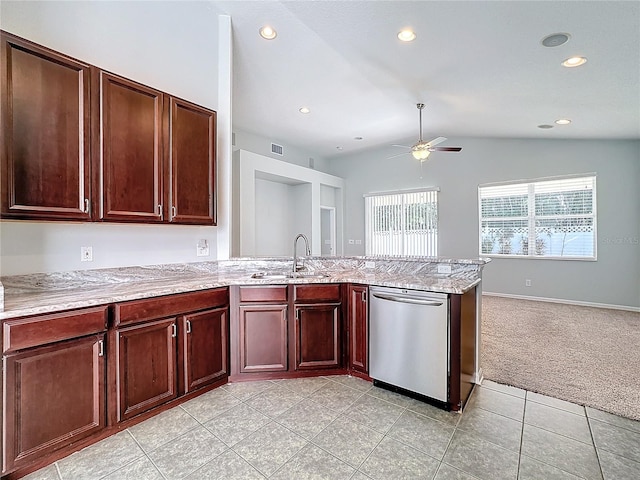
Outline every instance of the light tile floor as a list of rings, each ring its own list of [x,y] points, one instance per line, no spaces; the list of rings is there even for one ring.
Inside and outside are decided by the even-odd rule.
[[[375,387],[361,379],[344,376],[299,379],[228,384],[154,417],[61,460],[24,478],[45,480],[126,479],[136,480],[189,479],[281,479],[372,480],[432,479],[439,480],[507,479],[534,480],[575,479],[640,480],[640,422],[627,419],[541,395],[487,381],[477,388],[463,414],[447,412],[418,401]]]

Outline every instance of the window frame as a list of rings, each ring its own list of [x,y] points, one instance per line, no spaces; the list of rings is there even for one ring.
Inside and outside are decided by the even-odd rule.
[[[558,260],[581,261],[597,261],[597,176],[595,172],[588,173],[536,178],[532,179],[478,184],[478,253],[482,257],[513,259]],[[535,247],[530,249],[527,254],[483,253],[483,221],[506,219],[513,220],[527,220],[528,236],[528,245],[533,238],[535,246],[535,233],[537,221],[552,218],[592,218],[593,230],[593,255],[583,256],[535,255]],[[592,179],[592,212],[589,216],[585,214],[553,215],[537,215],[535,209],[535,184],[573,179]],[[516,217],[482,217],[482,189],[489,187],[500,187],[502,186],[526,186],[527,196],[527,215]]]
[[[439,201],[438,194],[441,188],[437,187],[427,187],[423,188],[378,192],[372,192],[363,195],[365,202],[365,236],[364,240],[365,246],[365,255],[370,256],[409,257],[436,258],[438,254],[439,246]],[[370,236],[371,228],[371,212],[369,206],[369,197],[397,196],[402,198],[401,206],[402,210],[399,216],[402,226],[402,236],[401,245],[403,249],[402,253],[393,254],[387,253],[372,253],[370,250],[372,239]],[[404,199],[405,195],[419,194],[422,193],[435,193],[435,236],[433,233],[427,234],[434,238],[428,250],[434,252],[433,255],[413,255],[405,253],[407,237],[406,220],[406,205],[416,205],[409,203],[405,203]]]

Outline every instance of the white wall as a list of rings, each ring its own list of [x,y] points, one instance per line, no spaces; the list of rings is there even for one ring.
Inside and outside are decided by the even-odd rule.
[[[295,204],[292,197],[291,186],[283,183],[260,179],[255,180],[255,234],[256,238],[255,247],[255,255],[260,256],[292,256],[291,244],[293,237],[292,219],[295,218]]]
[[[549,298],[639,308],[640,301],[640,141],[498,139],[450,138],[446,145],[460,145],[464,149],[459,153],[434,152],[421,171],[419,162],[408,155],[387,159],[398,152],[390,148],[356,154],[331,160],[330,172],[345,179],[345,238],[364,239],[364,193],[435,186],[440,187],[439,202],[439,252],[440,256],[457,258],[478,257],[478,219],[477,186],[484,183],[592,172],[597,173],[597,210],[598,258],[596,262],[562,260],[494,259],[484,270],[483,289],[488,292]],[[364,254],[364,245],[345,244],[345,255]],[[525,278],[532,281],[532,287],[525,287]]]
[[[235,137],[234,151],[240,149],[249,151],[278,160],[309,168],[310,166],[310,159],[313,159],[313,169],[324,172],[327,172],[328,165],[325,159],[303,148],[281,140],[270,138],[234,128],[234,139]],[[283,155],[281,156],[271,152],[271,142],[283,146]]]
[[[293,205],[295,213],[293,219],[293,231],[288,243],[290,251],[289,255],[293,256],[293,240],[297,234],[302,233],[307,237],[311,251],[319,255],[321,251],[321,244],[320,235],[321,231],[320,216],[319,199],[314,199],[314,190],[319,189],[319,185],[314,185],[309,183],[292,186],[293,200]],[[299,255],[304,255],[304,248],[302,239],[298,242],[297,251]],[[318,225],[314,229],[314,222]]]
[[[218,95],[231,93],[227,85],[231,69],[230,54],[223,59],[229,64],[219,65],[219,34],[218,13],[210,2],[173,1],[161,2],[58,1],[34,2],[3,0],[0,4],[0,27],[4,30],[118,74],[213,109],[218,109]],[[160,263],[184,262],[215,259],[217,255],[216,227],[160,226],[50,222],[2,221],[1,225],[0,270],[2,275]],[[195,245],[200,238],[206,238],[211,246],[211,257],[195,257]],[[229,201],[218,198],[219,222],[228,222]],[[80,246],[93,246],[95,262],[80,262]],[[219,147],[227,145],[230,153],[230,141],[219,137]],[[220,171],[222,161],[231,163],[229,154],[226,159],[218,157]],[[225,84],[219,85],[218,75],[227,79]],[[223,116],[230,122],[230,111]],[[229,181],[230,173],[222,178]]]
[[[343,204],[342,195],[344,183],[341,178],[297,165],[277,160],[245,150],[237,150],[233,156],[233,256],[254,256],[258,254],[260,242],[265,242],[257,228],[262,228],[262,234],[266,232],[268,227],[262,224],[269,221],[263,218],[257,219],[257,212],[265,207],[261,202],[270,202],[273,207],[288,210],[293,214],[290,225],[289,234],[304,233],[308,236],[314,254],[319,255],[321,250],[321,226],[320,222],[321,186],[329,186],[336,190],[336,205],[338,230],[337,237],[342,238],[342,216]],[[263,180],[287,184],[290,191],[288,202],[294,205],[277,205],[276,199],[262,198],[264,189],[255,184]],[[289,239],[292,245],[293,236]],[[292,256],[292,251],[286,255]]]

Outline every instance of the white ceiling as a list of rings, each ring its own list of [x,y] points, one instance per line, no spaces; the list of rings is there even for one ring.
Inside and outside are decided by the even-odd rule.
[[[591,138],[614,139],[640,138],[640,1],[300,1],[213,1],[218,11],[231,15],[234,41],[234,78],[233,127],[308,149],[328,158],[366,148],[415,141],[418,136],[418,101],[426,104],[423,116],[425,141],[433,137]],[[572,35],[566,44],[553,48],[542,47],[541,39],[559,31]],[[578,68],[563,68],[560,62],[573,55],[587,56],[588,63]],[[258,35],[259,28],[268,23],[278,31],[277,39],[267,42]],[[406,26],[418,33],[415,42],[401,43],[395,35]],[[536,127],[566,116],[574,123],[545,130]],[[311,113],[304,116],[297,111],[302,106],[309,106]]]

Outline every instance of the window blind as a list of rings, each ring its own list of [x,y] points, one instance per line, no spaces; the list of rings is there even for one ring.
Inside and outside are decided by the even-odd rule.
[[[398,256],[437,256],[437,190],[422,190],[416,191],[370,195],[365,196],[365,249],[367,255]]]

